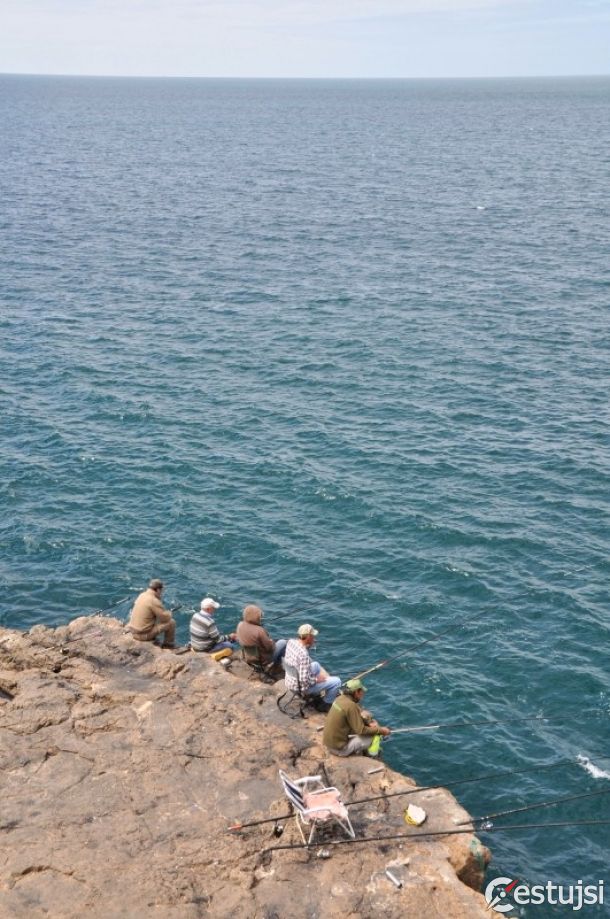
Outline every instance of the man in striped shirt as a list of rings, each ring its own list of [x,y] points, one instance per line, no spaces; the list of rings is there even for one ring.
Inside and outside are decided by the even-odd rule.
[[[308,650],[315,645],[315,639],[319,632],[311,625],[307,623],[300,626],[298,630],[298,638],[289,640],[286,647],[284,663],[290,669],[295,668],[292,674],[287,668],[285,679],[286,688],[306,696],[315,697],[324,692],[324,701],[329,707],[338,695],[341,687],[341,681],[339,677],[329,676],[319,663],[311,660]]]
[[[192,650],[212,653],[228,648],[233,650],[233,643],[236,639],[236,633],[221,634],[214,620],[214,615],[220,604],[211,598],[207,596],[201,603],[199,612],[194,614],[190,623],[190,642]]]

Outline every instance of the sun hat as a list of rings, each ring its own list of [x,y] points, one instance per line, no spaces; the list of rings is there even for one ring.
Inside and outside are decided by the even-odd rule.
[[[320,633],[310,624],[306,623],[301,625],[298,629],[298,637],[303,638],[311,635],[316,636]]]

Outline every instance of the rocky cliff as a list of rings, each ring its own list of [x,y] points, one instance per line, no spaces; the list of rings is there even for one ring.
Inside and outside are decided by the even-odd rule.
[[[277,688],[252,679],[246,666],[237,661],[229,672],[205,655],[178,655],[133,641],[116,619],[83,617],[55,630],[39,626],[26,633],[0,629],[0,916],[4,919],[81,919],[235,917],[268,919],[402,917],[465,919],[489,916],[479,890],[487,852],[473,835],[417,839],[419,833],[447,828],[468,816],[446,790],[435,790],[354,806],[350,812],[357,836],[412,832],[412,839],[330,847],[322,843],[307,850],[265,852],[274,845],[300,841],[294,819],[286,820],[283,836],[275,836],[273,823],[231,834],[226,828],[235,822],[284,814],[289,810],[278,780],[278,767],[295,776],[320,774],[349,800],[413,787],[411,780],[366,758],[338,759],[324,754],[318,729],[324,716],[313,714],[305,720],[291,720],[276,709]],[[425,808],[429,819],[421,830],[406,825],[402,815],[409,800]],[[385,873],[387,868],[403,885],[398,889]]]

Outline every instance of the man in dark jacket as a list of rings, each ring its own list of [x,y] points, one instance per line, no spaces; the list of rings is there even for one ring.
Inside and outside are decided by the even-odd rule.
[[[325,721],[323,741],[331,754],[344,757],[356,754],[361,754],[368,750],[377,735],[388,736],[391,732],[390,728],[381,726],[374,720],[365,721],[359,706],[366,690],[360,679],[348,680],[339,696],[332,704]]]

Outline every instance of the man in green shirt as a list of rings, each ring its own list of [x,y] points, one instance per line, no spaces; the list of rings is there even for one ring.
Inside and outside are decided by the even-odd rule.
[[[344,757],[364,753],[370,746],[376,735],[387,736],[391,733],[390,728],[381,726],[374,720],[365,721],[358,705],[367,690],[359,679],[348,680],[339,696],[332,704],[326,718],[323,736],[323,741],[329,752],[335,755]]]

